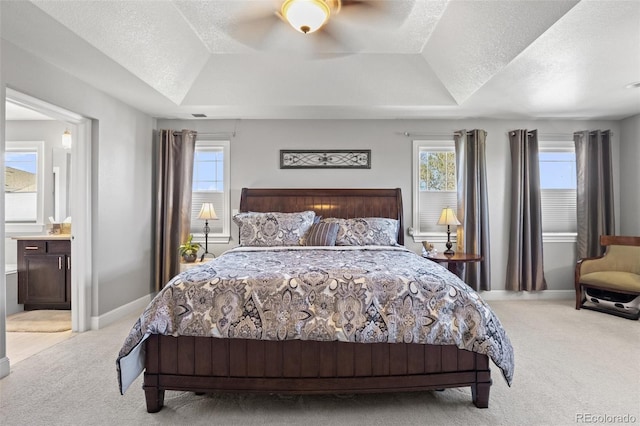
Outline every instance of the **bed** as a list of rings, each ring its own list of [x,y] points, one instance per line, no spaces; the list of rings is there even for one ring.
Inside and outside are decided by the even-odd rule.
[[[240,240],[246,242],[258,235],[244,226],[256,217],[265,220],[265,215],[280,214],[280,225],[275,227],[280,238],[284,228],[285,244],[242,244],[204,265],[192,268],[175,277],[152,301],[126,338],[117,360],[118,378],[122,394],[144,369],[144,390],[148,412],[157,412],[163,407],[165,390],[192,391],[198,393],[223,392],[258,392],[292,394],[405,392],[470,386],[473,404],[480,408],[488,407],[491,382],[490,358],[499,368],[510,386],[513,375],[513,348],[499,320],[478,294],[443,267],[404,248],[401,189],[242,189],[240,205]],[[282,217],[294,216],[298,223],[307,223],[310,214],[314,223],[338,223],[322,226],[324,230],[339,230],[337,237],[344,245],[291,245],[286,236],[297,239],[297,226],[287,226]],[[360,236],[357,221],[368,217],[370,228]],[[394,234],[388,245],[389,223],[395,224]],[[267,234],[275,228],[265,225],[260,232]],[[370,241],[373,227],[380,234]],[[348,244],[352,236],[358,243]]]

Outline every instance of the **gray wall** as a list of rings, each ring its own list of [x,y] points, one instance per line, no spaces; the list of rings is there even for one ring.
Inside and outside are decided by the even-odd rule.
[[[151,290],[151,246],[152,196],[151,191],[153,130],[155,126],[155,119],[99,91],[62,70],[55,67],[2,39],[1,50],[2,54],[0,84],[92,119],[94,135],[92,142],[93,234],[92,248],[94,257],[91,316],[98,316],[149,294]],[[1,148],[3,152],[5,128],[4,123],[0,129]],[[0,233],[0,240],[4,240],[4,228]]]
[[[620,187],[621,198],[620,203],[621,214],[620,231],[620,235],[640,236],[640,219],[639,215],[640,209],[640,114],[626,119],[621,122],[621,130],[620,145],[621,149],[620,164],[620,174],[621,178]]]
[[[508,244],[509,207],[505,197],[510,187],[510,156],[507,135],[508,130],[521,128],[536,129],[543,134],[560,134],[571,139],[572,132],[587,129],[613,129],[614,169],[618,170],[619,145],[617,140],[620,130],[618,121],[589,121],[545,120],[531,121],[470,119],[466,120],[244,120],[240,121],[210,120],[183,121],[177,120],[158,120],[158,129],[190,129],[205,133],[236,131],[236,136],[231,138],[231,207],[238,208],[241,187],[400,187],[403,192],[405,227],[411,226],[412,210],[412,138],[404,136],[402,132],[451,134],[454,130],[480,128],[487,130],[487,160],[491,234],[492,290],[505,289],[505,275]],[[279,170],[279,149],[342,149],[372,149],[372,168],[368,170]],[[545,269],[550,289],[573,290],[573,273],[576,259],[575,243],[547,242],[545,246]],[[231,245],[210,245],[210,249],[217,254],[237,244],[237,228],[233,224]],[[421,249],[411,238],[406,238],[406,246],[417,252]],[[618,201],[619,177],[615,176],[616,197]]]

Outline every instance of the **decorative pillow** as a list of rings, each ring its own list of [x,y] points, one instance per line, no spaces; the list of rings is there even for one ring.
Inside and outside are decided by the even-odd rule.
[[[350,219],[330,218],[322,219],[322,223],[337,223],[339,227],[335,245],[342,246],[382,245],[389,246],[393,246],[398,245],[397,240],[399,221],[394,219],[386,218],[354,218]]]
[[[250,212],[237,214],[233,218],[234,222],[240,227],[240,246],[283,246],[300,245],[300,240],[310,228],[313,223],[315,212],[311,211],[304,212],[290,213],[270,212],[266,213]]]
[[[335,246],[339,227],[338,223],[328,223],[322,222],[313,224],[303,238],[302,245],[309,246]]]

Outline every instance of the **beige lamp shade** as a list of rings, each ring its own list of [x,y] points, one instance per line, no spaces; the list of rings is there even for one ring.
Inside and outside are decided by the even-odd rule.
[[[203,203],[201,207],[201,209],[198,216],[198,219],[209,220],[214,220],[218,219],[214,207],[212,203]]]
[[[451,225],[455,226],[460,225],[460,223],[457,218],[452,208],[448,207],[447,207],[442,210],[442,211],[441,215],[437,223],[439,225]]]
[[[437,224],[440,225],[447,225],[447,239],[446,248],[447,248],[444,252],[445,255],[454,255],[455,253],[452,249],[452,243],[450,237],[450,226],[456,226],[461,225],[457,218],[452,208],[447,207],[443,209],[440,217]]]

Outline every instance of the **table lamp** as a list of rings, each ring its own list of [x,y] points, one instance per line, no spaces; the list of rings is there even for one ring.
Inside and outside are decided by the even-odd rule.
[[[216,256],[208,252],[208,234],[210,231],[208,224],[208,220],[217,220],[218,218],[215,211],[214,207],[212,203],[203,203],[200,211],[198,215],[198,219],[205,219],[205,226],[203,230],[205,235],[205,251],[201,257],[201,261],[203,260],[206,254],[210,254],[214,257]]]
[[[450,238],[450,225],[456,226],[461,225],[457,218],[452,208],[447,207],[442,210],[441,215],[437,223],[439,225],[447,225],[447,239],[446,248],[447,248],[444,252],[445,255],[452,255],[456,253],[452,249],[452,244]]]

